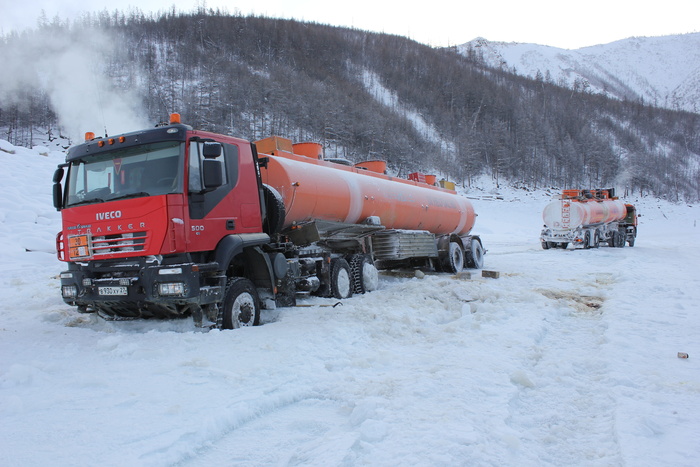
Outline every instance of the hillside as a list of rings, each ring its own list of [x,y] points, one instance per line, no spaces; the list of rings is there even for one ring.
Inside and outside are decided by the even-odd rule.
[[[569,50],[535,44],[494,42],[481,38],[473,40],[458,47],[460,53],[468,55],[470,48],[480,54],[487,65],[513,71],[518,74],[535,79],[538,75],[569,87],[586,86],[588,92],[601,94],[622,100],[642,101],[661,107],[698,113],[700,109],[700,33],[657,37],[634,37],[610,43],[573,50]]]
[[[189,125],[254,140],[275,134],[299,141],[312,140],[322,142],[327,156],[359,160],[384,159],[392,172],[400,176],[418,170],[443,176],[468,187],[480,175],[490,176],[497,185],[506,183],[524,186],[585,187],[616,186],[619,193],[655,194],[671,200],[700,199],[700,114],[660,109],[643,103],[608,99],[584,89],[576,90],[543,80],[529,79],[487,65],[478,54],[461,55],[452,49],[434,49],[402,37],[294,21],[234,15],[202,10],[189,14],[170,12],[157,17],[115,12],[88,16],[77,24],[47,23],[35,31],[5,36],[0,43],[0,56],[5,64],[0,70],[0,127],[3,137],[15,145],[32,146],[36,135],[77,139],[86,131],[114,134],[163,121],[176,110]]]

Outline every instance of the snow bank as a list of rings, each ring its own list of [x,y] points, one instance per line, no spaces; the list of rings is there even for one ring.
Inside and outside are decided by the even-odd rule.
[[[335,300],[315,298],[302,302],[308,306],[263,312],[263,326],[232,331],[200,331],[189,321],[105,321],[93,315],[83,315],[62,303],[57,275],[63,269],[52,250],[60,219],[51,202],[51,175],[62,154],[50,152],[45,156],[0,141],[0,157],[5,169],[0,174],[0,289],[4,298],[0,311],[0,456],[1,465],[252,465],[660,465],[693,466],[700,462],[700,371],[698,302],[700,298],[698,207],[645,199],[634,200],[643,216],[635,248],[586,250],[541,250],[538,239],[542,209],[551,197],[547,192],[504,190],[497,195],[473,189],[469,194],[479,215],[474,232],[481,234],[487,249],[486,268],[501,272],[500,279],[462,278],[433,274],[410,278],[381,275],[380,289],[331,307]],[[678,351],[688,352],[691,358],[677,359]]]

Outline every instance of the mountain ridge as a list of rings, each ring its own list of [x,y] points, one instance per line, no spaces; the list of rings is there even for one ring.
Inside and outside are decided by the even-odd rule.
[[[650,37],[632,37],[609,43],[574,49],[563,49],[539,44],[495,42],[479,37],[457,47],[458,52],[464,55],[474,51],[483,58],[485,64],[524,76],[537,79],[538,71],[544,80],[547,71],[552,82],[563,86],[584,89],[591,92],[622,100],[638,101],[655,106],[698,113],[700,109],[700,32],[674,35]]]
[[[476,53],[461,55],[453,48],[432,48],[403,37],[293,21],[203,11],[190,14],[167,13],[149,17],[131,13],[93,16],[71,25],[47,25],[34,32],[0,38],[0,56],[5,58],[0,74],[0,133],[10,144],[32,146],[37,133],[80,139],[83,132],[103,128],[106,135],[140,129],[177,111],[188,125],[204,130],[233,135],[252,141],[275,135],[298,141],[317,141],[323,145],[325,155],[355,161],[382,159],[398,177],[417,171],[434,173],[469,187],[483,175],[519,186],[569,188],[615,186],[626,192],[651,193],[673,200],[699,200],[700,140],[700,114],[656,107],[635,99],[616,100],[590,91],[590,83],[580,78],[571,86],[557,85],[549,72],[534,80],[486,64]]]

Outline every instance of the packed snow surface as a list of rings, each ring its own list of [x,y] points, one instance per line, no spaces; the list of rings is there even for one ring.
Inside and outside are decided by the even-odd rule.
[[[357,465],[678,466],[700,466],[700,252],[699,207],[631,197],[642,215],[636,247],[589,250],[542,250],[538,241],[542,210],[553,193],[501,190],[501,200],[474,189],[468,192],[479,215],[476,228],[488,250],[485,269],[501,272],[498,279],[483,278],[478,270],[469,278],[434,273],[405,277],[383,274],[377,291],[341,302],[313,297],[299,302],[302,306],[263,312],[263,326],[230,331],[199,331],[189,319],[170,321],[108,321],[78,312],[61,301],[58,276],[63,267],[52,250],[61,219],[50,200],[52,172],[65,156],[45,149],[27,150],[0,140],[0,254],[3,266],[0,276],[0,466],[202,466]]]

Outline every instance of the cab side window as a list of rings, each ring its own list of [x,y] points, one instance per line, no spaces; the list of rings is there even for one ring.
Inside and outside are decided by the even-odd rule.
[[[192,141],[190,142],[189,165],[189,192],[201,192],[203,188],[202,174],[203,148],[203,142]],[[223,183],[225,186],[228,182],[226,160],[225,154],[227,149],[227,145],[223,145],[223,149],[221,155],[213,159],[221,162],[222,176]]]

